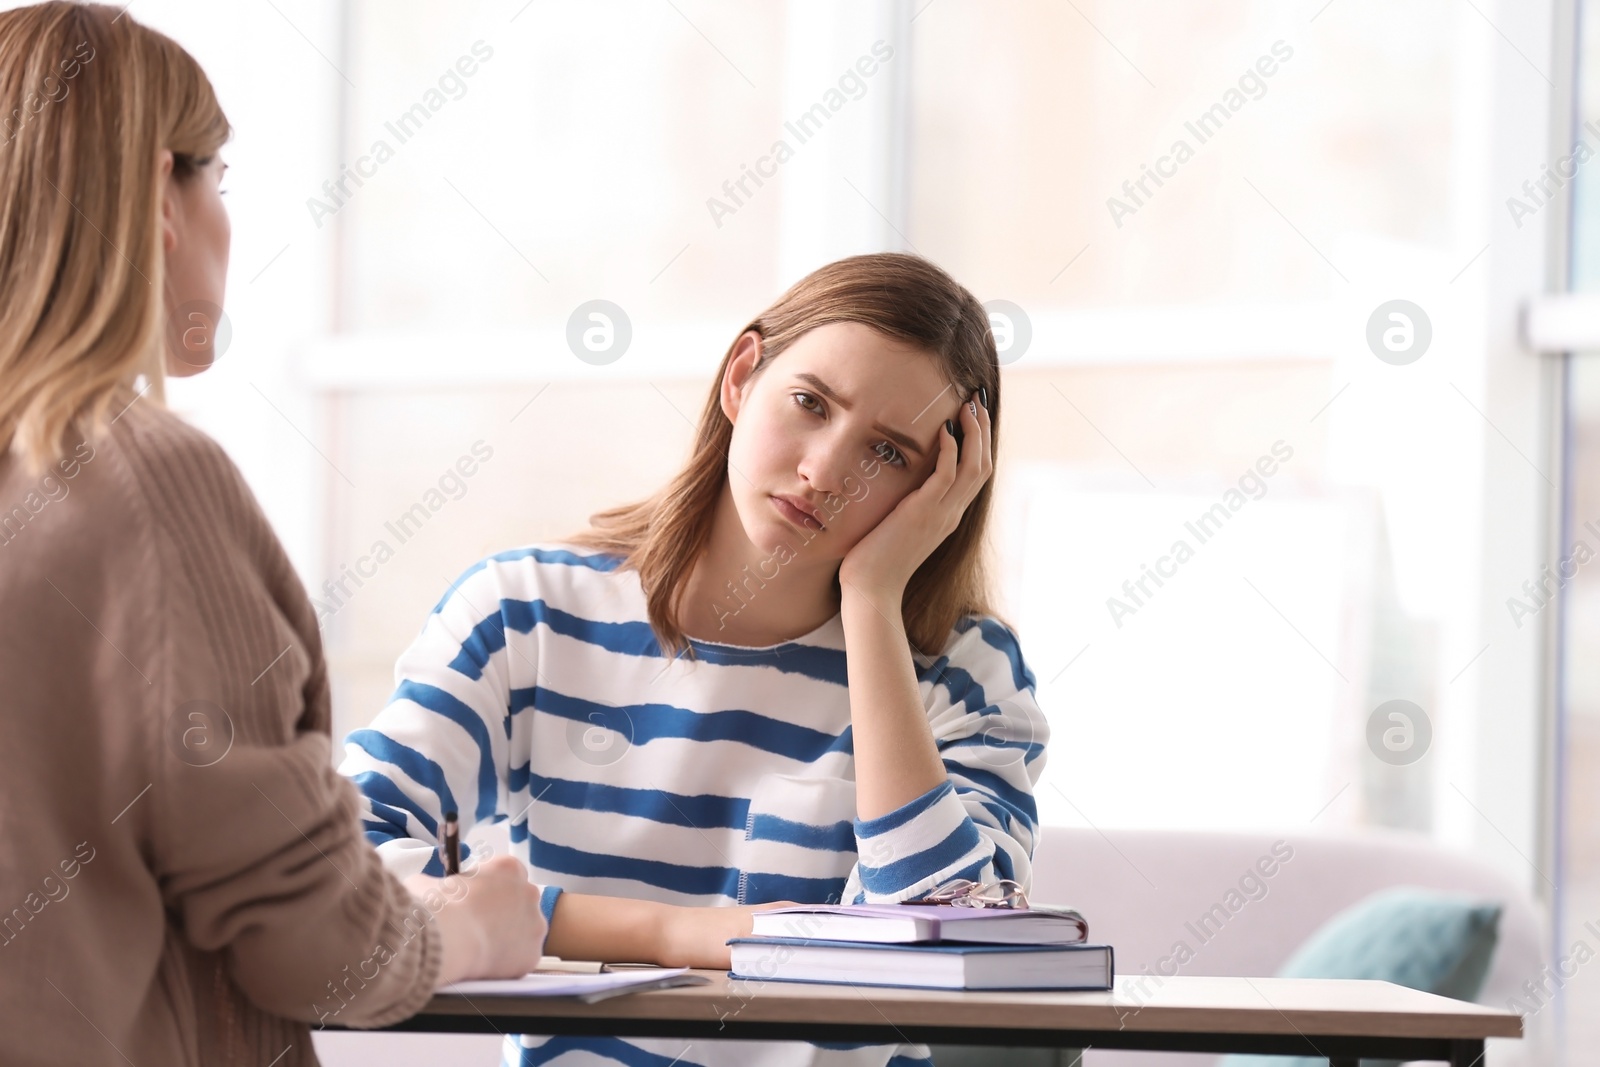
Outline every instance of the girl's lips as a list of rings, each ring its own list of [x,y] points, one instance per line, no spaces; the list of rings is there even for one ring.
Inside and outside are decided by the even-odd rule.
[[[780,497],[774,496],[770,498],[775,506],[786,519],[796,525],[806,529],[823,530],[822,526],[814,517],[807,514]]]

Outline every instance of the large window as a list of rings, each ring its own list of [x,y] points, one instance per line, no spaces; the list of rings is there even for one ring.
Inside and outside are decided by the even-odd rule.
[[[479,552],[569,531],[597,507],[645,492],[675,470],[716,361],[739,327],[798,275],[834,255],[880,247],[910,248],[936,259],[981,296],[1019,307],[1028,344],[1008,365],[1001,543],[1008,598],[1060,737],[1040,802],[1049,820],[1123,826],[1253,827],[1294,817],[1323,826],[1393,825],[1470,843],[1488,830],[1472,806],[1482,633],[1479,540],[1485,468],[1505,446],[1486,422],[1491,211],[1465,209],[1484,186],[1498,35],[1476,13],[1440,3],[1397,11],[1351,2],[1320,13],[1238,4],[1174,19],[1149,6],[939,3],[852,11],[639,4],[626,20],[567,6],[351,8],[344,161],[410,133],[338,213],[340,333],[312,349],[308,373],[329,390],[338,458],[326,575],[353,567],[454,459],[482,438],[496,457],[360,594],[350,583],[328,632],[340,666],[342,723],[354,726],[382,705],[393,656],[448,577]],[[592,297],[621,305],[633,328],[627,356],[590,368],[563,344],[567,316]],[[1395,698],[1422,708],[1427,758],[1385,763],[1365,742],[1372,713]],[[1405,299],[1422,357],[1405,364],[1367,335],[1379,306]],[[838,108],[816,130],[796,125],[832,91]],[[431,117],[401,126],[444,83]],[[1507,476],[1542,486],[1535,464]]]

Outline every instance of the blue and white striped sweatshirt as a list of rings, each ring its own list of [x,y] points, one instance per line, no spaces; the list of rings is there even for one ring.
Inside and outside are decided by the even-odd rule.
[[[891,813],[867,821],[855,818],[855,775],[843,625],[839,614],[801,638],[758,648],[691,639],[698,660],[664,655],[649,625],[646,598],[636,571],[619,569],[620,557],[549,542],[492,555],[467,569],[442,598],[396,666],[396,691],[370,727],[349,734],[341,769],[363,792],[365,833],[397,876],[444,872],[436,847],[443,811],[458,811],[463,839],[475,823],[508,821],[511,843],[552,908],[556,889],[699,906],[772,902],[893,902],[915,897],[952,878],[1029,880],[1038,821],[1033,789],[1044,765],[1048,729],[1014,633],[992,616],[964,616],[940,657],[913,655],[919,689],[949,780]],[[925,1063],[926,1047],[700,1041],[688,1053],[678,1040],[512,1036],[505,1053],[509,1064],[661,1063],[868,1067]]]

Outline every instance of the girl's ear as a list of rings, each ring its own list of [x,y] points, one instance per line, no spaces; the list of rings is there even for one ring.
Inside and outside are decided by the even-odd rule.
[[[721,407],[731,423],[735,422],[747,396],[754,369],[760,362],[764,348],[764,339],[756,330],[747,330],[738,339],[721,383],[720,392]]]
[[[176,220],[177,209],[174,197],[175,192],[173,178],[175,159],[171,149],[162,148],[158,156],[158,166],[157,183],[162,191],[161,204],[161,230],[163,249],[168,256],[174,251],[178,243]]]

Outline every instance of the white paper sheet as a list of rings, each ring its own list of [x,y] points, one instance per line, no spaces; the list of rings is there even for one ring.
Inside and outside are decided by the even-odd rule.
[[[534,972],[517,979],[470,980],[453,983],[440,988],[438,992],[442,994],[540,996],[584,996],[627,991],[633,987],[649,987],[664,980],[688,973],[689,968],[661,968],[587,974]]]

